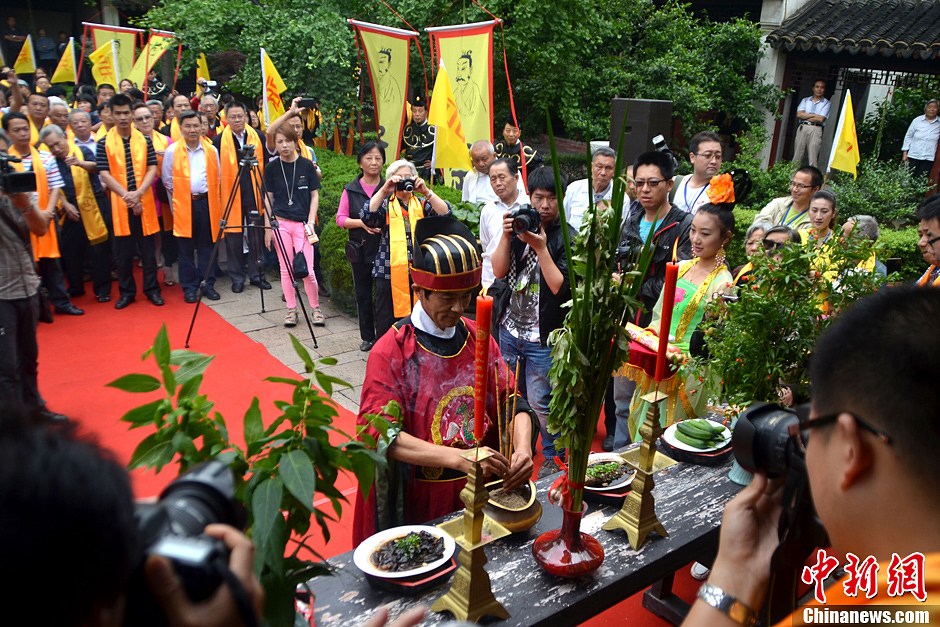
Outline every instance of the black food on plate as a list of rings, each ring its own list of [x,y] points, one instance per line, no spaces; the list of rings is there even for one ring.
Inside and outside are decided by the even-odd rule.
[[[412,532],[400,537],[386,541],[373,552],[370,558],[371,562],[376,568],[388,572],[400,572],[418,568],[442,558],[444,553],[444,538],[422,530],[418,532]]]

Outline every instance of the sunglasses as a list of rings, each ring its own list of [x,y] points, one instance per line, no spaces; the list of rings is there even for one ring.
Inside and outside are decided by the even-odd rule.
[[[888,433],[879,429],[852,412],[841,411],[809,419],[810,408],[809,404],[804,404],[796,408],[796,412],[800,420],[799,424],[791,425],[790,430],[790,435],[795,436],[804,451],[809,441],[811,429],[833,424],[842,413],[849,413],[860,427],[874,435],[885,444],[889,445],[893,444],[893,439]]]
[[[762,239],[762,243],[764,250],[768,252],[782,249],[786,244],[786,242],[779,242],[769,239]]]

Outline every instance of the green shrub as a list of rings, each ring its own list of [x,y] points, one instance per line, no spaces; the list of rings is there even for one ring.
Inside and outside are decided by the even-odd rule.
[[[914,213],[926,193],[928,186],[926,177],[913,176],[911,172],[905,165],[865,158],[859,165],[858,179],[853,178],[850,174],[840,172],[830,178],[830,183],[838,201],[840,221],[854,215],[862,214],[874,216],[882,226],[897,228],[910,224],[914,221]]]
[[[344,187],[358,176],[359,168],[355,157],[339,155],[328,149],[322,149],[317,152],[318,163],[321,169],[323,176],[319,193],[319,220],[322,227],[330,222],[334,222],[342,192]]]
[[[869,155],[896,163],[900,163],[901,151],[904,136],[913,118],[923,114],[926,101],[934,97],[940,88],[940,81],[937,77],[927,78],[920,76],[909,76],[909,85],[898,85],[890,101],[885,100],[877,104],[874,110],[867,114],[858,128],[858,135],[860,154]]]
[[[350,263],[345,256],[345,246],[348,239],[348,234],[346,230],[337,226],[334,220],[325,225],[320,236],[320,245],[321,263],[331,295],[331,302],[349,315],[356,315],[355,295]]]
[[[900,273],[900,280],[907,282],[916,280],[926,268],[926,264],[920,251],[917,246],[918,239],[917,228],[912,226],[899,230],[890,230],[886,228],[881,229],[879,239],[879,258],[882,262],[890,258],[899,258],[903,261]]]

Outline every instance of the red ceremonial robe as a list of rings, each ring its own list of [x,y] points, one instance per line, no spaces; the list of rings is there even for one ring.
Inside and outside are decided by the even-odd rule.
[[[362,391],[358,424],[367,425],[366,414],[383,414],[382,408],[391,401],[396,401],[403,411],[400,429],[415,437],[435,444],[465,449],[472,448],[474,424],[474,371],[476,322],[462,318],[452,339],[436,338],[415,328],[409,317],[400,321],[376,343],[370,353],[365,380]],[[377,473],[376,484],[368,495],[357,493],[352,541],[357,545],[377,531],[404,524],[420,524],[463,508],[459,495],[466,482],[465,475],[449,469],[411,466],[389,460],[388,473]],[[513,377],[502,358],[496,340],[490,337],[485,445],[499,451],[496,419],[495,368],[499,368],[499,398],[504,407],[514,388]],[[517,401],[516,412],[531,411],[521,394]],[[378,438],[377,432],[369,425],[368,432]]]

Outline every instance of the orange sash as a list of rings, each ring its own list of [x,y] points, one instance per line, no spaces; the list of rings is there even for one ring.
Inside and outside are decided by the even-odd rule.
[[[60,258],[56,226],[53,220],[50,224],[46,234],[42,236],[37,236],[31,233],[31,238],[34,260],[42,258]],[[44,212],[48,208],[49,196],[48,177],[40,154],[37,148],[30,146],[31,167],[36,176],[37,192],[37,202],[39,210]],[[16,171],[25,171],[23,163],[11,163]],[[25,157],[10,145],[9,152],[21,158]]]
[[[108,232],[95,197],[89,174],[85,169],[77,165],[72,165],[70,169],[77,203],[80,216],[86,235],[91,245],[97,245],[108,240]],[[70,155],[81,161],[85,160],[84,154],[77,145],[70,141]]]
[[[222,202],[223,206],[227,206],[231,199],[232,204],[227,224],[240,230],[242,223],[242,216],[240,184],[235,184],[239,169],[237,149],[231,128],[226,126],[221,134],[220,147]],[[255,130],[246,126],[246,144],[255,145],[255,155],[259,165],[259,175],[263,177],[265,159],[262,150],[262,142]],[[261,202],[260,189],[255,188],[255,199],[256,207],[261,208]]]
[[[39,131],[43,128],[49,124],[48,119],[44,121],[42,127],[37,128],[31,118],[28,115],[27,117],[30,127],[30,142],[31,146],[35,146],[39,141]]]
[[[153,144],[155,152],[157,152],[157,159],[158,175],[162,171],[163,155],[159,154],[159,150],[165,152],[169,144],[169,138],[161,133],[155,131],[151,133],[150,138]]]
[[[180,140],[181,136],[178,119],[175,116],[170,123],[170,139],[171,143]]]
[[[925,287],[940,287],[940,276],[931,283],[929,279],[930,279],[931,273],[936,269],[937,265],[935,264],[930,266],[927,270],[917,282],[918,286]]]
[[[172,167],[173,186],[172,202],[174,221],[173,233],[176,237],[192,238],[192,218],[191,173],[186,141],[180,141],[174,151]],[[221,209],[219,175],[219,163],[211,143],[201,141],[201,146],[206,154],[206,176],[208,188],[209,214],[213,242],[218,238],[218,228],[222,213]]]
[[[413,307],[408,257],[408,239],[412,241],[417,222],[424,217],[423,204],[416,196],[412,195],[407,207],[403,207],[398,198],[394,196],[388,202],[386,218],[389,236],[391,288],[393,303],[393,315],[397,318],[406,317]],[[406,234],[405,225],[405,220],[409,220],[410,228],[410,237]]]
[[[105,143],[110,174],[122,187],[127,188],[127,176],[123,140],[115,126],[107,133]],[[145,136],[132,127],[130,139],[131,157],[135,180],[139,186],[147,174],[147,146]],[[152,187],[144,192],[141,197],[143,211],[140,217],[144,237],[159,232],[159,224]],[[113,231],[115,236],[130,236],[130,232],[128,207],[121,197],[112,190],[110,195],[112,208]]]
[[[102,123],[99,127],[97,131],[95,132],[94,136],[96,140],[100,140],[102,138],[107,134],[108,130],[104,124]]]

